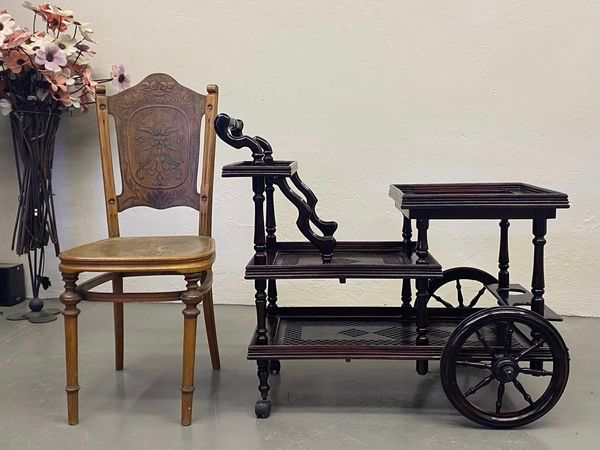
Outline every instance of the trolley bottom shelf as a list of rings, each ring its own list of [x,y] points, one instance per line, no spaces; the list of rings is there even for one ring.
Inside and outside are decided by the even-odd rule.
[[[438,308],[429,308],[428,345],[416,345],[417,334],[416,319],[413,312],[403,313],[402,308],[377,307],[292,307],[279,308],[277,314],[269,319],[268,336],[270,341],[265,345],[258,345],[254,336],[248,349],[248,359],[388,359],[411,360],[439,360],[448,339],[458,324],[469,315],[481,310],[480,308],[460,309]],[[502,348],[505,341],[505,327],[494,325],[484,330],[484,338],[494,348]],[[465,345],[464,355],[474,359],[486,357],[486,353],[478,339],[474,338]],[[514,351],[531,347],[531,339],[524,333],[514,332],[512,346]],[[549,351],[544,346],[527,356],[537,359],[552,359]]]

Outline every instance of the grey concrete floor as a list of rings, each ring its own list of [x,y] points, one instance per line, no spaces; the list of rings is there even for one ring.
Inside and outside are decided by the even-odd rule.
[[[85,303],[80,316],[80,425],[67,426],[64,386],[64,356],[62,318],[53,323],[37,325],[0,319],[0,449],[255,449],[313,449],[478,448],[493,449],[600,448],[600,360],[599,355],[600,319],[568,318],[558,326],[571,350],[572,362],[570,382],[560,403],[544,418],[522,429],[502,431],[484,429],[468,422],[452,408],[442,392],[436,363],[429,375],[422,377],[415,374],[413,362],[383,361],[354,361],[350,364],[336,361],[282,361],[282,374],[271,377],[273,409],[270,419],[259,420],[254,417],[253,407],[258,395],[255,363],[245,360],[246,346],[254,325],[254,308],[239,306],[217,306],[216,311],[223,369],[213,372],[210,367],[203,325],[199,327],[198,352],[193,424],[184,428],[179,425],[179,399],[182,310],[180,305],[126,305],[126,369],[121,373],[113,371],[112,305]],[[25,306],[2,309],[8,314]]]

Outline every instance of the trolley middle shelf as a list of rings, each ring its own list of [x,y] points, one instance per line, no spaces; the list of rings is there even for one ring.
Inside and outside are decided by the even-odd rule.
[[[415,252],[415,243],[376,241],[338,241],[331,263],[323,264],[321,252],[309,242],[277,242],[267,252],[263,262],[256,262],[256,257],[252,258],[246,267],[245,279],[302,279],[331,278],[343,280],[350,278],[422,278],[433,279],[442,277],[442,267],[430,253],[420,263]]]

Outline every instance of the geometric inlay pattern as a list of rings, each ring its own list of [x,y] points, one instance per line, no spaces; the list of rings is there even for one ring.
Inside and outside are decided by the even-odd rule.
[[[277,339],[277,344],[288,345],[353,345],[382,346],[415,345],[417,336],[415,320],[382,319],[302,319],[286,318],[279,324],[284,324]],[[443,346],[456,327],[459,322],[451,320],[432,320],[429,324],[427,336],[431,345]],[[504,345],[505,327],[498,327],[493,325],[482,329],[482,333],[493,347],[500,347]],[[464,345],[468,347],[477,347],[482,346],[474,335]],[[519,344],[514,335],[513,344],[516,348]]]
[[[367,331],[360,330],[353,328],[341,331],[338,333],[348,336],[353,337],[357,337],[369,334]]]

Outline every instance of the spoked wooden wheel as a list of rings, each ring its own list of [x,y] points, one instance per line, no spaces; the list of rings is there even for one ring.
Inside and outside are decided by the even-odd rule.
[[[490,274],[480,269],[465,267],[458,267],[444,271],[441,279],[432,280],[429,285],[429,296],[447,308],[473,308],[486,291],[486,285],[498,283],[498,280]],[[477,286],[477,292],[472,298],[465,300],[463,290],[466,280]],[[443,299],[438,290],[443,286],[451,283],[454,283],[456,291],[455,298],[448,295]]]
[[[479,311],[462,321],[450,337],[442,354],[440,363],[441,381],[447,397],[457,410],[466,417],[482,425],[497,428],[508,428],[522,426],[538,419],[552,409],[564,391],[569,376],[569,357],[568,350],[561,336],[551,324],[538,314],[517,307],[496,307]],[[543,362],[543,369],[533,369],[528,365],[530,361]]]

